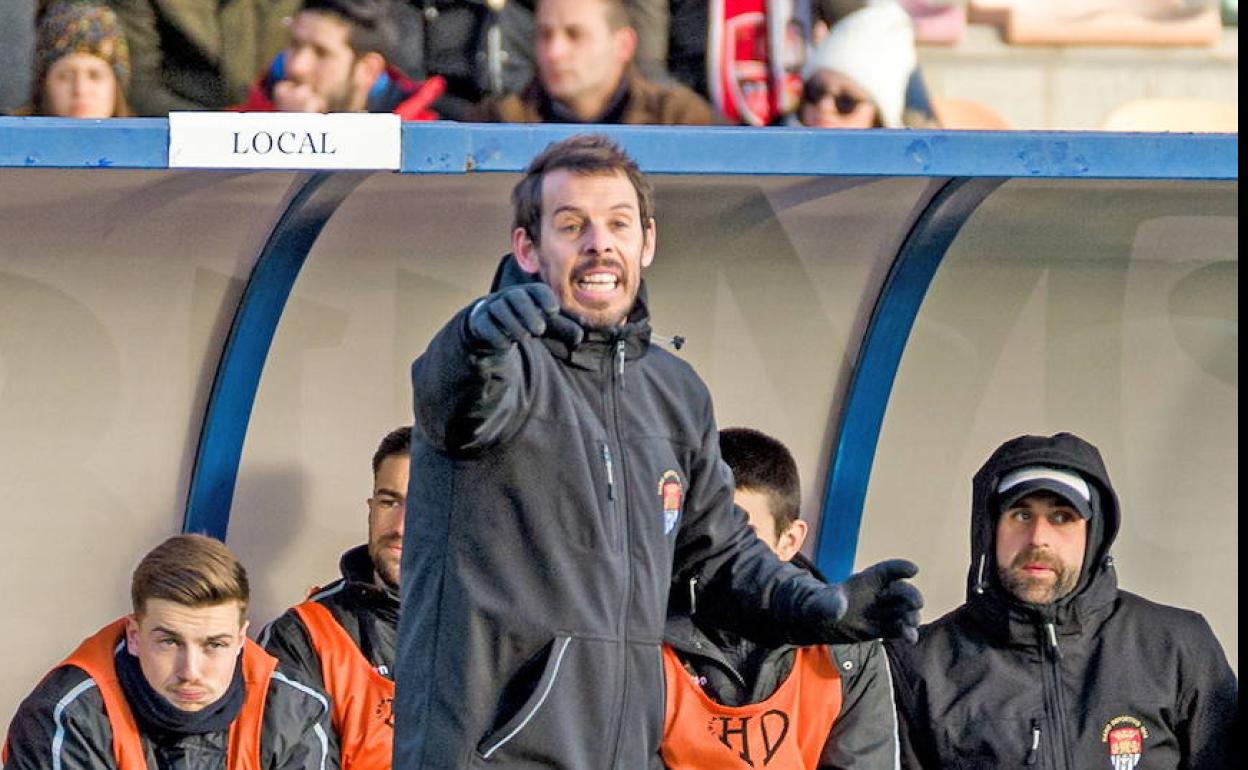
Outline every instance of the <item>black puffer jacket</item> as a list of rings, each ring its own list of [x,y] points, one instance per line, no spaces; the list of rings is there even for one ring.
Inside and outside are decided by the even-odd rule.
[[[403,600],[397,674],[395,766],[406,770],[501,766],[509,768],[644,768],[656,762],[663,717],[661,642],[670,586],[700,576],[699,611],[744,631],[785,633],[769,616],[771,602],[784,605],[813,578],[774,557],[732,503],[732,477],[720,458],[709,392],[687,363],[651,344],[644,292],[625,325],[608,333],[591,330],[575,349],[555,339],[526,339],[502,354],[482,355],[465,340],[466,308],[438,333],[412,368],[415,402],[411,476],[402,567]],[[506,259],[501,285],[532,280]]]
[[[1207,622],[1197,613],[1156,604],[1118,589],[1110,551],[1120,524],[1120,507],[1097,449],[1071,434],[1020,437],[1002,446],[974,477],[972,513],[972,559],[966,604],[922,629],[919,645],[889,644],[903,729],[903,761],[909,767],[1007,768],[1020,766],[1074,770],[1089,768],[1215,768],[1231,766],[1234,759],[1230,744],[1237,708],[1237,682]],[[1026,605],[1012,598],[999,584],[994,556],[996,516],[993,494],[1004,474],[1032,464],[1075,470],[1094,487],[1094,510],[1080,579],[1072,593],[1050,606]]]
[[[341,578],[319,589],[309,597],[328,609],[376,670],[387,678],[393,679],[395,647],[400,602],[395,594],[378,586],[373,580],[373,565],[365,544],[346,551],[340,561]],[[324,686],[321,663],[304,625],[292,609],[276,619],[263,630],[257,641],[281,662],[284,670],[291,672],[300,680],[323,690]]]
[[[19,707],[8,732],[8,759],[3,770],[118,770],[113,749],[113,733],[99,689],[83,670],[73,666],[60,666],[49,673]],[[292,677],[276,672],[270,681],[261,728],[260,757],[262,770],[337,770],[338,752],[325,697]],[[144,733],[142,739],[148,770],[227,770],[228,730],[200,734]],[[140,701],[127,696],[133,710]],[[117,655],[128,655],[123,646],[119,647]],[[135,713],[141,723],[142,713]]]

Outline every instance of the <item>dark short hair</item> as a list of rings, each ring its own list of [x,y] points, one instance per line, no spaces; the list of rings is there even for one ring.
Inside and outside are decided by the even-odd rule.
[[[766,494],[778,533],[784,533],[800,516],[800,482],[795,459],[783,443],[757,430],[746,428],[728,428],[720,431],[719,441],[722,458],[733,471],[735,488]]]
[[[580,134],[550,145],[532,160],[524,176],[513,188],[511,196],[514,217],[513,228],[523,228],[535,245],[539,242],[541,225],[543,181],[546,174],[560,170],[565,170],[578,175],[607,175],[617,173],[625,174],[636,192],[643,233],[647,232],[646,227],[654,215],[653,190],[634,160],[607,136],[600,134]]]
[[[398,29],[393,10],[393,0],[306,0],[299,12],[314,12],[333,15],[349,25],[348,44],[357,57],[365,53],[376,52],[388,61],[392,59],[399,41]]]
[[[378,472],[380,466],[385,459],[392,456],[401,456],[410,455],[411,434],[412,426],[403,426],[392,431],[383,438],[372,458],[372,468],[374,475]]]
[[[626,27],[634,27],[628,5],[624,0],[598,0],[606,14],[606,19],[609,29],[613,31]],[[535,13],[543,0],[535,0],[532,5]]]
[[[136,615],[142,616],[150,599],[158,599],[193,608],[218,605],[231,601],[239,601],[241,614],[245,616],[249,601],[249,584],[245,569],[222,542],[213,538],[197,534],[183,534],[169,538],[143,557],[132,576],[131,587],[132,609]]]

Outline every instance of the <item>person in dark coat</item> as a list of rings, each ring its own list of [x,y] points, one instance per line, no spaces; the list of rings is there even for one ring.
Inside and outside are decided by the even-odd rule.
[[[1239,766],[1232,745],[1237,713],[1237,680],[1207,622],[1198,613],[1154,603],[1118,588],[1111,550],[1122,519],[1119,502],[1097,447],[1077,436],[1063,432],[1052,436],[1021,436],[1000,445],[973,479],[971,520],[972,557],[966,603],[922,629],[917,646],[888,646],[902,724],[902,765],[913,768],[1128,768],[1209,769]]]
[[[905,579],[917,570],[907,562],[886,562],[832,586],[779,559],[755,536],[734,501],[731,474],[721,461],[709,391],[687,363],[660,347],[652,329],[641,272],[655,258],[656,232],[652,190],[634,162],[606,137],[580,135],[552,145],[536,157],[513,191],[512,254],[502,259],[496,290],[453,316],[412,366],[415,422],[403,561],[396,699],[395,766],[407,770],[479,767],[595,769],[658,767],[663,717],[662,634],[672,585],[695,597],[701,618],[764,643],[812,644],[912,635],[921,598]]]
[[[361,770],[389,770],[392,756],[395,643],[399,614],[399,575],[410,458],[410,426],[390,431],[381,441],[372,459],[373,489],[368,501],[368,541],[345,552],[340,559],[341,578],[312,591],[307,600],[276,619],[260,634],[260,643],[298,678],[326,692],[333,706],[333,723],[339,739],[343,767]]]
[[[662,753],[669,770],[731,769],[770,766],[810,770],[896,770],[897,722],[885,652],[879,641],[806,647],[792,645],[760,646],[736,634],[699,623],[688,608],[671,603],[665,636],[666,715]],[[800,517],[801,490],[796,461],[783,443],[755,429],[731,428],[719,432],[721,455],[734,476],[734,501],[747,515],[750,526],[778,557],[821,577],[814,565],[800,553],[810,528]]]

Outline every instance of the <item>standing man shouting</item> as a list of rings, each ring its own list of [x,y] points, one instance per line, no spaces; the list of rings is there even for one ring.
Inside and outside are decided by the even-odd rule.
[[[332,721],[339,738],[343,769],[390,770],[392,757],[395,641],[399,612],[399,575],[410,458],[410,427],[401,427],[385,435],[373,457],[373,493],[368,499],[368,542],[346,551],[340,561],[341,578],[317,591],[269,625],[261,635],[261,644],[303,681],[316,685],[329,695],[332,705]]]
[[[542,151],[513,191],[512,255],[503,259],[495,291],[454,316],[412,366],[415,418],[407,531],[402,570],[404,611],[399,633],[395,765],[404,770],[482,767],[591,769],[661,767],[657,754],[663,723],[662,639],[668,595],[674,579],[702,619],[768,643],[812,643],[913,635],[921,599],[906,579],[916,571],[909,562],[887,562],[833,586],[779,560],[752,532],[742,511],[734,507],[732,475],[722,463],[708,390],[686,363],[653,344],[642,272],[655,256],[656,232],[651,188],[630,157],[603,136],[575,136]]]

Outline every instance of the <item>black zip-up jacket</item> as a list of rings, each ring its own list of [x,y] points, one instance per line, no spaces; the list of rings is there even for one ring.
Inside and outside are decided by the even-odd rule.
[[[60,666],[49,673],[19,707],[8,732],[9,754],[3,770],[118,770],[113,748],[113,731],[98,687],[83,670],[74,666]],[[338,751],[325,696],[279,670],[270,681],[261,724],[260,757],[262,770],[338,770]],[[228,757],[228,729],[198,734],[143,733],[141,738],[148,770],[226,770]],[[126,697],[132,709],[141,717],[141,701]]]
[[[699,611],[716,622],[758,635],[796,632],[770,620],[771,605],[789,606],[792,595],[807,589],[800,570],[779,561],[748,527],[744,513],[734,507],[731,474],[720,458],[709,392],[687,363],[652,345],[643,289],[626,324],[607,332],[590,330],[576,348],[552,338],[525,339],[499,355],[474,350],[465,333],[466,309],[451,319],[412,366],[415,418],[402,573],[402,602],[397,673],[395,767],[404,770],[483,767],[633,770],[657,765],[663,715],[663,682],[660,648],[670,587],[699,577]],[[530,279],[507,257],[500,273],[503,288]]]
[[[841,676],[842,706],[828,734],[817,767],[822,770],[895,770],[898,766],[898,729],[888,662],[881,641],[828,645]],[[669,612],[664,641],[674,649],[687,671],[698,677],[705,693],[717,703],[734,707],[757,703],[771,697],[790,675],[798,647],[791,644],[764,646],[729,632],[700,625],[679,602],[679,593]],[[815,567],[799,553],[791,562],[822,579]]]
[[[889,644],[903,731],[903,763],[910,768],[1027,768],[1073,770],[1096,768],[1223,768],[1238,764],[1230,746],[1237,710],[1237,682],[1207,622],[1197,613],[1154,603],[1118,589],[1110,551],[1121,521],[1118,502],[1097,449],[1069,433],[1047,437],[1024,436],[1001,446],[974,478],[972,516],[972,563],[968,578],[968,602],[922,629],[918,645]],[[1005,473],[1033,464],[1076,470],[1094,489],[1094,510],[1080,579],[1072,593],[1048,606],[1026,605],[1012,598],[998,582],[994,540],[997,513],[993,494]]]
[[[339,566],[342,577],[319,589],[308,598],[322,604],[343,628],[378,673],[393,680],[395,649],[399,611],[399,599],[395,594],[378,586],[374,581],[374,568],[365,544],[349,550],[342,555]],[[321,663],[303,623],[293,610],[289,610],[264,628],[258,642],[283,664],[283,669],[293,673],[298,679],[323,691],[324,685]]]

